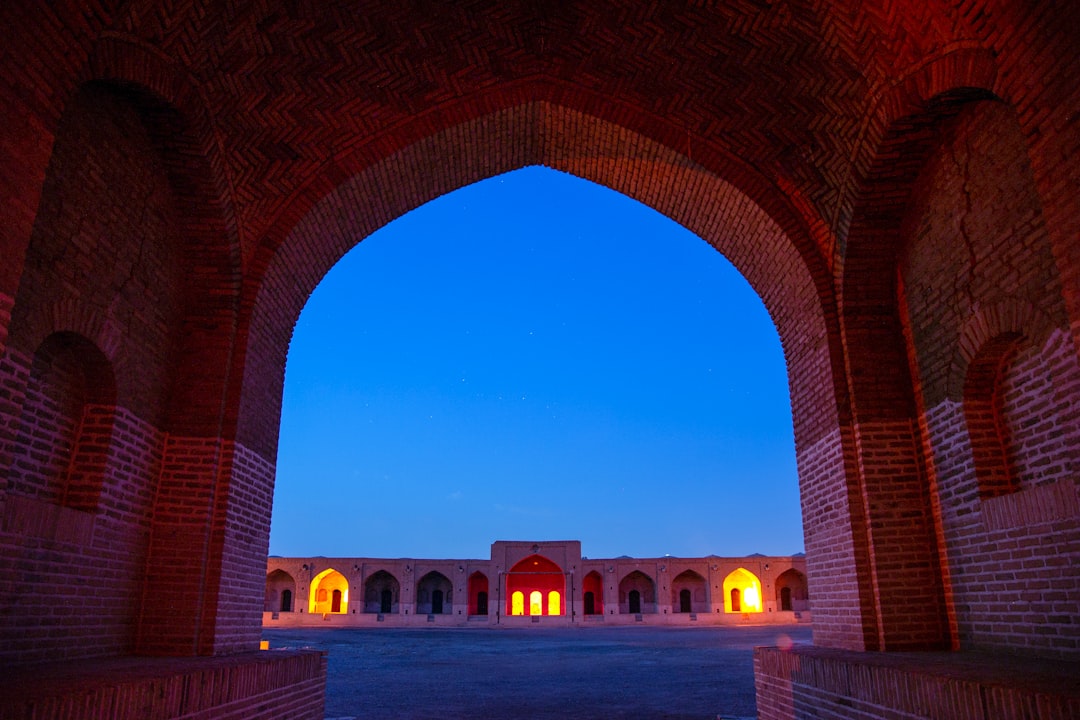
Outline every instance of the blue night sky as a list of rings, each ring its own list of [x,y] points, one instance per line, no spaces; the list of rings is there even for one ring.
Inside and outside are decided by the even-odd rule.
[[[287,364],[270,553],[288,556],[487,558],[491,541],[578,539],[587,557],[788,554],[804,549],[785,363],[776,330],[757,295],[726,259],[698,237],[644,205],[590,182],[543,168],[527,168],[466,187],[422,206],[364,239],[331,270],[311,296],[295,329]]]

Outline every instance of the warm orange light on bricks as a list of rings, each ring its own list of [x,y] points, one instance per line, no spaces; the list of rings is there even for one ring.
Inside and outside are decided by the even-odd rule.
[[[347,612],[348,594],[348,582],[340,572],[330,568],[316,575],[312,580],[309,595],[309,612],[313,614],[343,614]]]
[[[724,610],[728,613],[758,613],[762,612],[760,580],[755,575],[744,568],[738,568],[726,577],[723,584],[724,604]]]

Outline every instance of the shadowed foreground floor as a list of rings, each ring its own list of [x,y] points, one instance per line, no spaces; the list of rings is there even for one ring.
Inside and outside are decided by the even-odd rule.
[[[808,626],[761,626],[751,627],[669,628],[648,627],[491,629],[266,629],[263,636],[273,648],[310,647],[329,651],[326,706],[326,718],[382,719],[461,718],[653,718],[686,719],[747,718],[756,716],[751,648],[761,645],[809,644],[811,632]]]

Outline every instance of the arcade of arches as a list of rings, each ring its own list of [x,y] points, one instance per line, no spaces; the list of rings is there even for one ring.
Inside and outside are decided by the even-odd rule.
[[[536,543],[499,541],[492,544],[490,560],[471,559],[268,558],[263,619],[265,627],[332,624],[395,626],[433,623],[441,625],[515,624],[540,621],[546,624],[598,623],[611,624],[716,624],[809,622],[810,615],[805,556],[729,558],[725,557],[640,559],[624,557],[610,559],[582,558],[579,541]],[[349,593],[364,598],[363,604],[348,602]]]
[[[183,677],[228,666],[251,717],[319,718],[325,663],[316,652],[257,656],[264,596],[311,614],[306,577],[267,579],[266,562],[284,369],[292,328],[310,293],[338,259],[375,230],[429,200],[476,181],[535,164],[566,172],[626,194],[686,226],[726,256],[761,296],[779,332],[788,368],[815,648],[755,651],[759,714],[777,719],[811,706],[835,717],[887,704],[913,717],[927,675],[904,667],[896,651],[934,652],[939,673],[963,666],[964,688],[984,678],[1008,678],[993,694],[1011,708],[1034,702],[1025,673],[1080,673],[1080,199],[1080,84],[1077,80],[1080,3],[1051,0],[725,0],[709,3],[462,0],[454,3],[220,2],[213,0],[0,2],[4,46],[0,67],[0,662],[8,679],[0,698],[39,707],[110,657],[165,656]],[[714,577],[686,567],[660,592],[655,572],[628,573],[624,599],[600,570],[555,599],[546,585],[522,591],[522,612],[602,608],[605,617],[651,607],[718,608]],[[354,570],[338,567],[316,609],[392,608],[389,615],[466,606],[456,569],[408,579],[394,570],[362,590]],[[1080,714],[1060,682],[1043,682],[1054,692],[1037,702],[1047,718]],[[780,601],[798,590],[776,578],[771,589],[738,590],[738,607]],[[502,580],[480,570],[489,615],[506,611]],[[35,667],[61,660],[72,680],[45,686]],[[861,681],[884,652],[893,680]],[[104,695],[86,692],[86,714],[107,717]],[[1027,660],[1007,673],[993,666],[1017,654]],[[702,508],[705,520],[720,522],[727,508]],[[140,683],[115,682],[140,697]]]

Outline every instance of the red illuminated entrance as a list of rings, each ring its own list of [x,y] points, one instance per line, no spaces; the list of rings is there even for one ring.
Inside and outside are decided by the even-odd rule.
[[[566,580],[563,570],[552,561],[542,556],[534,554],[515,564],[506,575],[506,602],[505,611],[507,615],[563,615]]]

